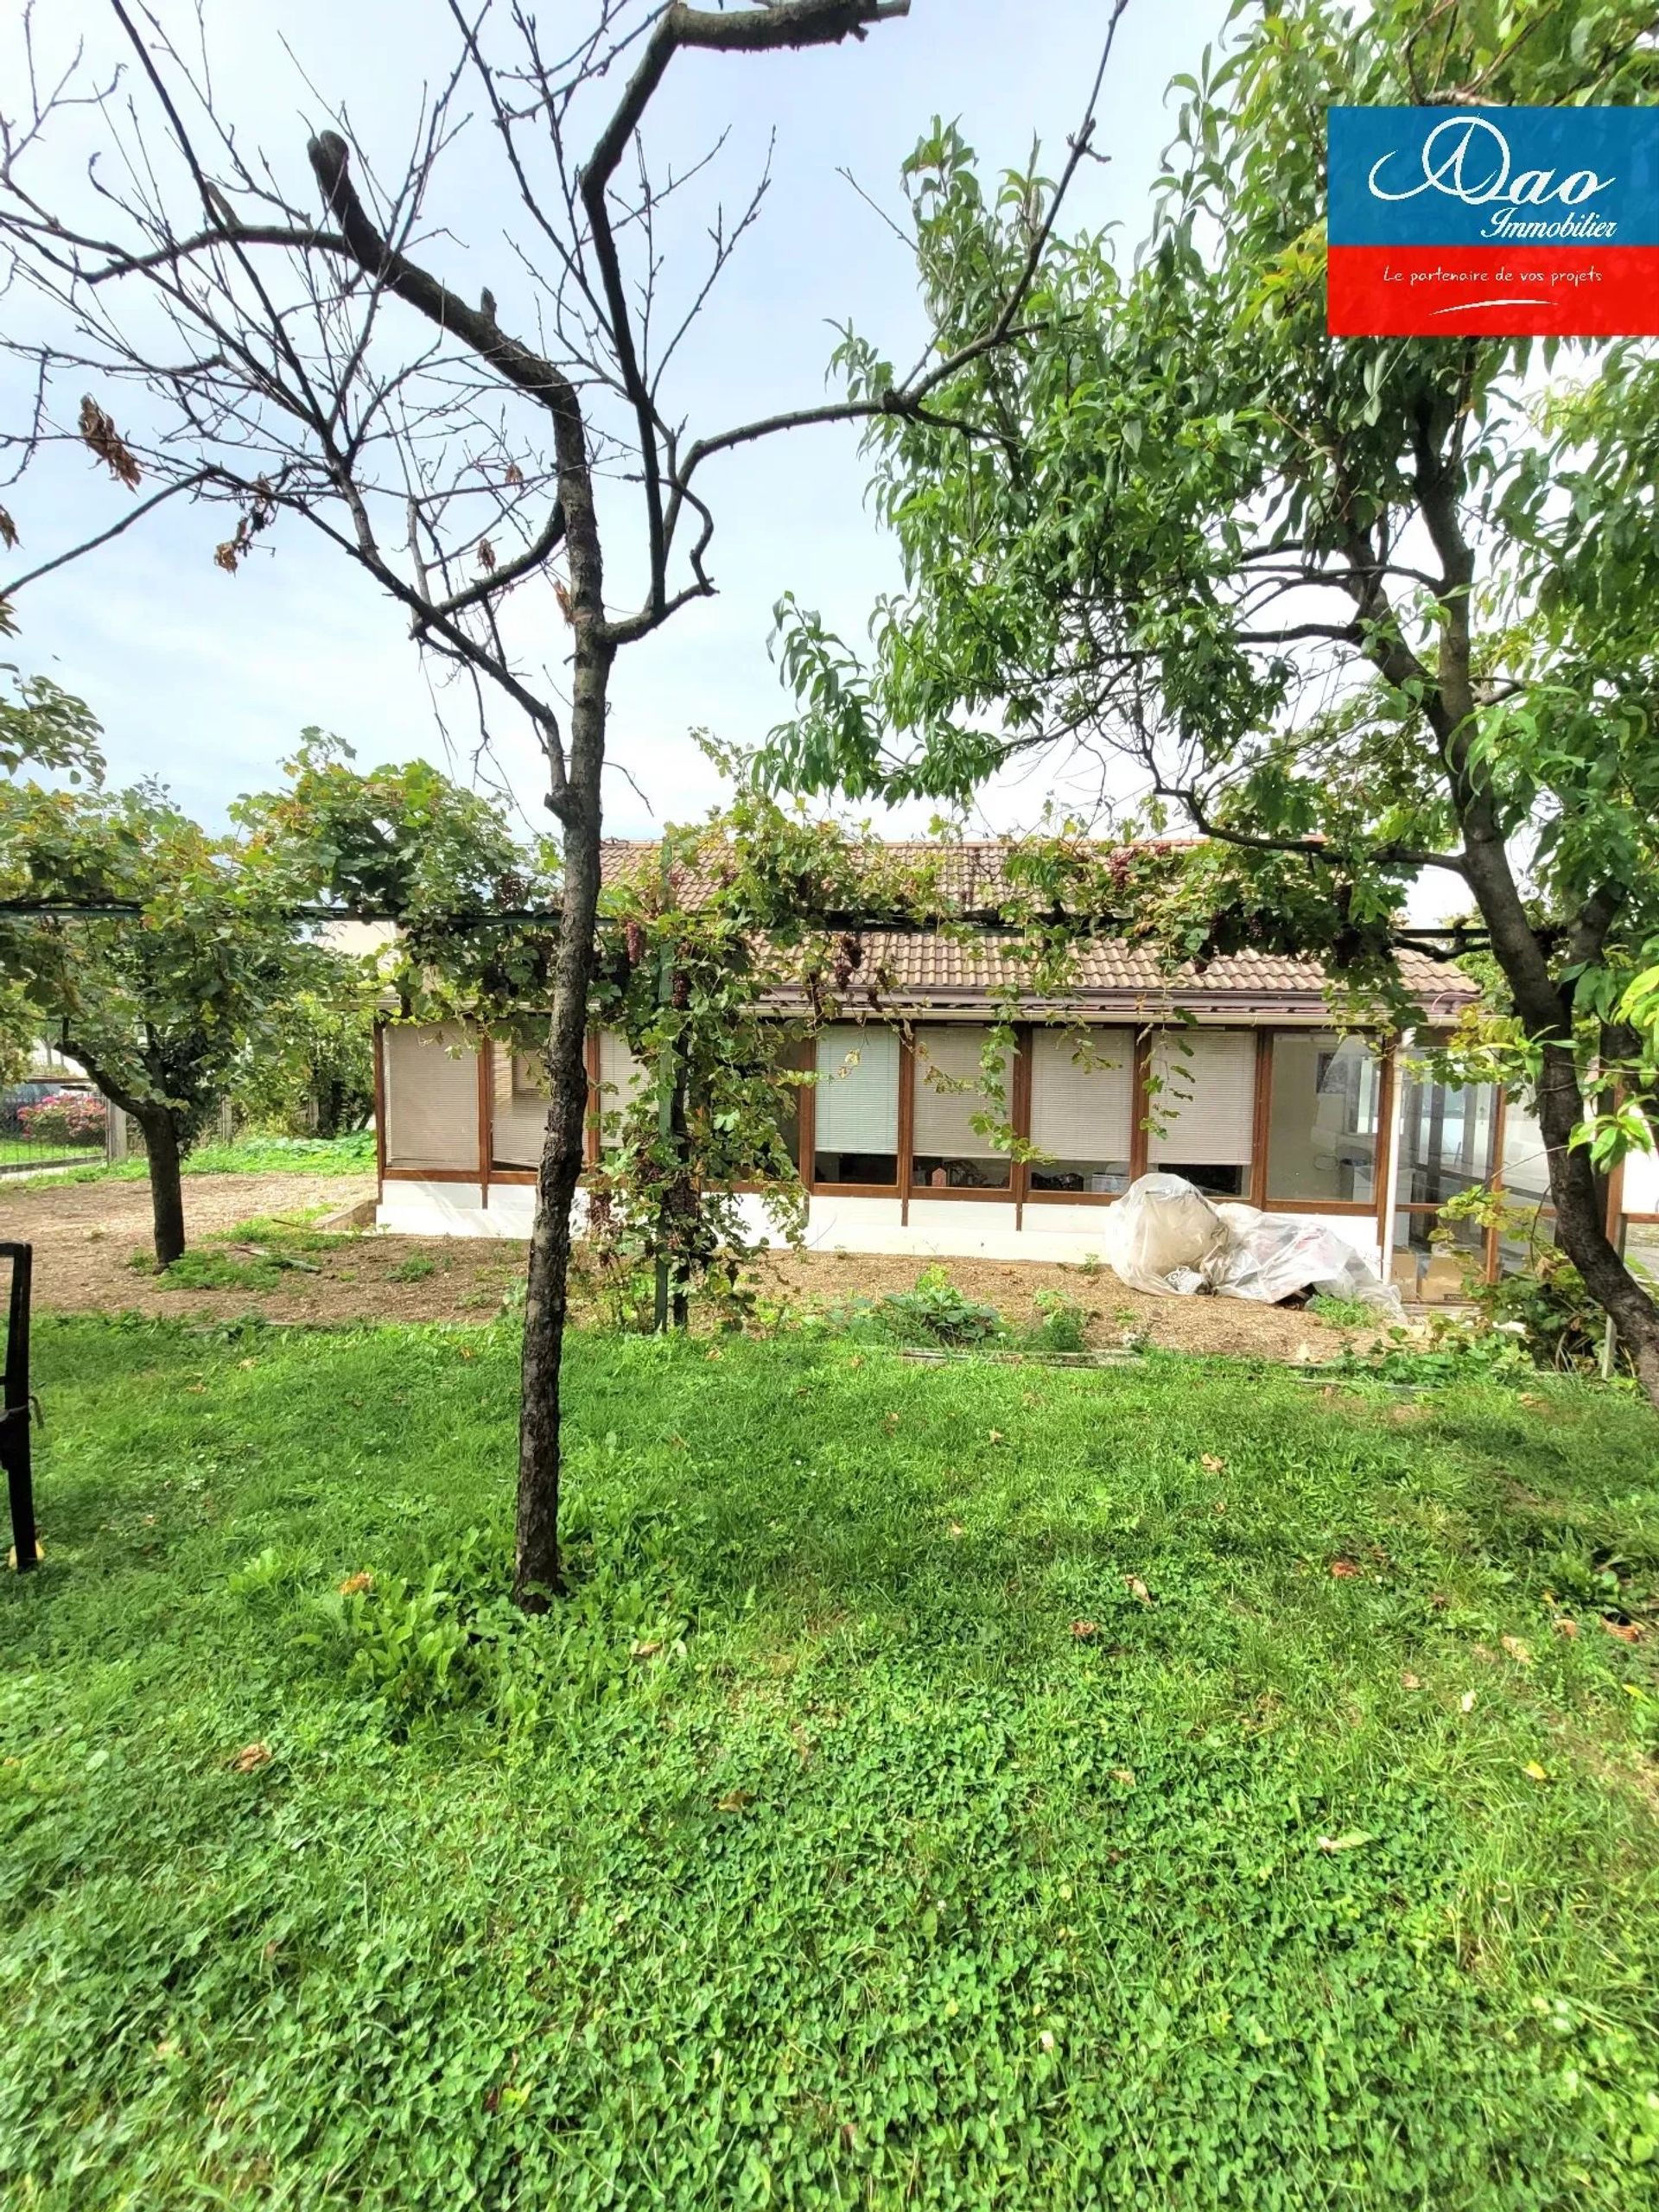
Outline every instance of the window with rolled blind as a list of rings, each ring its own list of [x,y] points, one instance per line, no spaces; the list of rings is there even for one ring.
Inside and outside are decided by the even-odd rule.
[[[543,1055],[514,1051],[499,1042],[493,1046],[492,1140],[493,1160],[505,1167],[534,1168],[540,1164],[546,1122],[548,1088]]]
[[[1007,1105],[993,1098],[986,1088],[983,1056],[990,1033],[984,1024],[927,1025],[915,1033],[912,1189],[1007,1190],[1011,1184],[1011,1160],[972,1125],[976,1116],[1006,1114]],[[1005,1069],[1001,1080],[1007,1093],[1011,1069]]]
[[[479,1083],[477,1055],[460,1023],[424,1026],[390,1024],[382,1032],[386,1163],[389,1168],[479,1169]]]
[[[615,1147],[620,1139],[623,1117],[636,1094],[647,1080],[647,1071],[620,1033],[607,1031],[600,1034],[598,1053],[600,1096],[589,1111],[597,1110],[601,1150]]]
[[[1200,1189],[1218,1195],[1242,1196],[1247,1187],[1254,1133],[1255,1038],[1249,1032],[1193,1029],[1179,1033],[1161,1033],[1153,1042],[1150,1072],[1162,1085],[1152,1096],[1151,1116],[1157,1125],[1149,1137],[1148,1160],[1153,1168],[1181,1175]]]
[[[1128,1029],[1090,1029],[1083,1038],[1075,1031],[1038,1028],[1031,1033],[1030,1137],[1049,1159],[1030,1162],[1031,1191],[1104,1195],[1122,1192],[1128,1183],[1134,1112],[1134,1032]]]
[[[824,1184],[897,1185],[899,1052],[897,1034],[882,1025],[829,1024],[817,1038],[817,1082],[814,1090],[815,1179]]]

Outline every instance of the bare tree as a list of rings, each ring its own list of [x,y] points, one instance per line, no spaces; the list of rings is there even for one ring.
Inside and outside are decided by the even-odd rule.
[[[715,523],[702,486],[720,454],[802,427],[892,414],[950,425],[951,382],[988,351],[1013,343],[1066,186],[1089,152],[1111,39],[1128,0],[1113,0],[1088,105],[1056,187],[1033,211],[1024,268],[965,343],[931,345],[909,376],[878,395],[787,410],[693,436],[670,415],[664,376],[766,194],[765,175],[734,219],[715,212],[707,259],[679,286],[667,283],[664,210],[704,165],[652,178],[641,130],[664,75],[684,50],[739,56],[836,44],[909,13],[910,0],[765,0],[724,9],[588,0],[587,32],[563,48],[520,0],[448,0],[453,67],[423,98],[400,173],[388,181],[340,108],[308,143],[311,190],[303,201],[220,109],[199,18],[188,45],[137,0],[107,0],[130,59],[102,81],[83,55],[48,82],[27,19],[22,104],[0,123],[0,220],[12,300],[31,325],[5,341],[29,372],[28,418],[0,434],[15,480],[56,441],[79,440],[141,497],[118,523],[56,553],[0,590],[9,597],[175,498],[226,501],[236,517],[215,557],[232,569],[279,515],[301,517],[399,603],[421,649],[523,715],[537,734],[563,845],[563,909],[548,1054],[550,1094],[525,1308],[515,1586],[520,1603],[539,1606],[558,1586],[559,1388],[572,1203],[583,1159],[585,1028],[597,900],[607,683],[616,655],[715,588],[707,565]],[[434,207],[445,156],[479,119],[489,132],[520,300],[505,323],[490,291],[465,299],[437,271],[462,257]],[[71,189],[43,156],[49,138],[91,125],[103,158]],[[640,604],[620,612],[605,597],[605,555],[620,536],[646,579]],[[557,601],[555,653],[511,602],[538,580]],[[596,482],[609,478],[626,518],[601,531]]]

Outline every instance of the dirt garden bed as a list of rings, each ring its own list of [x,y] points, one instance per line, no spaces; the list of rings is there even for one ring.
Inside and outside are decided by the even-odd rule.
[[[194,1177],[185,1185],[186,1219],[194,1253],[265,1279],[212,1286],[156,1277],[147,1267],[150,1221],[147,1185],[134,1181],[0,1189],[0,1235],[35,1243],[37,1302],[41,1307],[228,1320],[256,1311],[271,1320],[334,1325],[369,1319],[475,1322],[491,1318],[523,1273],[524,1246],[516,1242],[358,1234],[324,1239],[313,1236],[319,1209],[335,1215],[373,1196],[370,1179],[287,1173]],[[1106,1268],[953,1259],[943,1262],[951,1281],[969,1297],[995,1306],[1016,1325],[1031,1323],[1038,1291],[1055,1288],[1084,1309],[1090,1346],[1114,1346],[1131,1334],[1160,1347],[1300,1361],[1334,1357],[1352,1337],[1306,1313],[1225,1300],[1155,1299],[1127,1288]],[[914,1256],[785,1252],[767,1255],[758,1270],[763,1297],[798,1309],[823,1308],[912,1287],[925,1262]],[[290,1249],[283,1229],[292,1226],[296,1266],[261,1267],[252,1252]],[[239,1224],[264,1219],[276,1225],[264,1239],[232,1237]]]

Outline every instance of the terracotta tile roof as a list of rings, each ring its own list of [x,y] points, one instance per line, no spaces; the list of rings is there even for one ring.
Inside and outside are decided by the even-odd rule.
[[[1250,952],[1216,958],[1204,969],[1165,970],[1152,948],[1102,938],[1081,948],[1065,1004],[1084,1011],[1128,1013],[1172,1007],[1239,1015],[1254,1008],[1317,1016],[1325,1007],[1325,970],[1313,959]],[[988,931],[968,944],[936,935],[872,931],[864,934],[862,973],[886,972],[892,996],[903,1002],[969,1009],[983,1006],[995,989],[1020,978],[1015,938]],[[995,906],[1003,893],[1002,847],[988,842],[945,847],[899,842],[885,849],[942,861],[944,887],[952,903],[971,909]],[[1449,1020],[1478,994],[1471,981],[1452,964],[1406,948],[1396,955],[1401,976],[1429,1020]],[[601,880],[613,885],[656,860],[656,842],[618,840],[605,842]],[[679,889],[695,896],[711,879],[696,871],[679,878]]]

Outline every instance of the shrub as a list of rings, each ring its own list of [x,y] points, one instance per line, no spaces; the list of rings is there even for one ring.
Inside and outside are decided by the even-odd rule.
[[[26,1136],[33,1140],[92,1146],[104,1143],[107,1124],[107,1110],[105,1099],[91,1090],[67,1090],[19,1109],[18,1121]]]
[[[952,1283],[942,1266],[925,1268],[912,1292],[888,1294],[881,1302],[880,1314],[888,1332],[899,1342],[960,1347],[993,1341],[1005,1332],[1001,1317],[993,1306],[971,1300]]]

